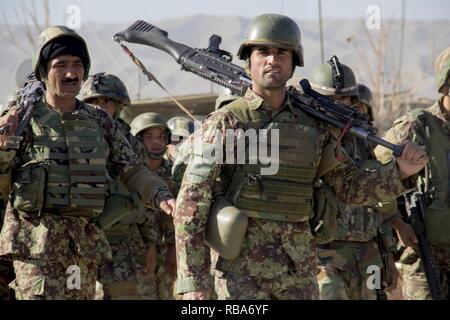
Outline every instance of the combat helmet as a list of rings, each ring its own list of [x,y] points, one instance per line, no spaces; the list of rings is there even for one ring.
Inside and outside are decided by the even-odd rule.
[[[131,133],[135,136],[139,135],[142,131],[148,128],[157,127],[161,128],[165,130],[167,134],[167,141],[169,142],[171,139],[171,131],[167,124],[166,120],[160,114],[152,112],[147,112],[141,114],[137,116],[131,121],[130,125],[131,129]]]
[[[215,105],[215,110],[217,110],[230,103],[235,100],[239,98],[239,96],[237,95],[232,94],[231,90],[227,88],[219,94],[220,95],[216,98]]]
[[[435,61],[435,75],[436,79],[435,79],[438,92],[445,94],[449,94],[445,92],[447,92],[450,86],[449,80],[450,76],[450,47],[441,52]]]
[[[64,26],[53,26],[45,29],[40,35],[38,39],[37,48],[33,54],[32,65],[35,75],[38,80],[42,80],[42,79],[46,73],[46,66],[42,65],[42,52],[45,47],[50,43],[57,39],[65,37],[69,37],[75,39],[80,42],[84,51],[86,57],[84,78],[83,80],[87,79],[90,67],[90,59],[86,43],[84,39],[74,30]]]
[[[167,124],[170,130],[171,130],[172,136],[176,136],[186,138],[194,132],[194,122],[184,117],[180,117],[179,116],[175,117],[172,117],[172,118],[168,120]]]
[[[362,103],[367,106],[368,109],[369,121],[374,121],[373,106],[373,96],[371,90],[366,86],[362,84],[358,84],[358,99],[360,103]]]
[[[91,99],[102,97],[106,97],[114,100],[118,102],[123,106],[130,106],[130,99],[126,88],[124,84],[118,77],[114,75],[101,72],[88,77],[86,81],[84,82],[80,91],[80,99],[85,102],[87,102]]]
[[[294,64],[302,67],[304,65],[303,54],[303,48],[301,44],[301,33],[299,28],[295,21],[286,16],[277,14],[264,14],[256,17],[251,21],[245,32],[245,39],[241,44],[237,53],[238,57],[242,60],[248,59],[249,53],[249,47],[256,45],[269,46],[280,48],[294,50]]]
[[[322,64],[313,69],[309,78],[309,81],[313,89],[324,95],[329,96],[335,95],[340,96],[358,96],[358,87],[353,70],[346,65],[339,62],[338,57],[334,56],[326,63]]]

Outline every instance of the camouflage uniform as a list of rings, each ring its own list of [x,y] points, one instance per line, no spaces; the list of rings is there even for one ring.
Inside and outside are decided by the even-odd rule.
[[[157,177],[141,166],[129,143],[106,112],[76,99],[74,111],[60,114],[42,100],[35,105],[30,123],[24,132],[21,147],[16,151],[0,151],[0,162],[1,186],[6,185],[5,181],[10,177],[12,190],[0,236],[0,256],[9,255],[13,260],[16,278],[10,285],[15,290],[17,299],[93,299],[95,290],[95,282],[100,264],[111,257],[111,250],[104,233],[95,223],[104,208],[107,176],[122,181],[131,192],[137,192],[142,202],[151,206],[170,196],[167,186]],[[60,38],[75,38],[84,48],[87,57],[87,49],[83,39],[74,31],[65,27],[50,27],[43,32],[40,38],[46,44]],[[40,52],[34,71],[39,81],[45,71],[40,64]],[[83,63],[86,77],[89,70],[89,60]]]
[[[446,117],[441,110],[441,100],[437,100],[429,109],[416,110],[396,120],[390,130],[386,132],[384,138],[390,142],[398,143],[406,139],[410,139],[421,145],[427,146],[427,153],[431,156],[433,164],[433,159],[437,159],[439,155],[438,151],[433,150],[428,146],[427,142],[434,138],[436,142],[440,135],[450,135],[450,122]],[[431,297],[418,250],[411,248],[406,248],[401,256],[403,284],[403,296],[409,299],[419,300],[424,299],[431,299]],[[448,293],[450,274],[450,242],[437,241],[433,243],[433,233],[440,233],[436,230],[430,229],[433,217],[433,213],[428,213],[429,220],[427,227],[427,234],[431,241],[434,258],[439,266],[441,279],[441,285],[448,298]],[[437,199],[430,204],[429,210],[448,210],[447,204],[439,199]],[[381,160],[387,160],[391,157],[391,153],[383,148],[377,147],[375,151],[377,156]],[[426,121],[435,121],[436,126],[428,130],[431,136],[427,137],[425,126]],[[437,226],[445,230],[445,219],[440,221],[441,226],[433,224],[434,229]],[[442,164],[442,168],[446,168],[446,164]],[[440,131],[433,130],[438,127]]]
[[[98,280],[103,285],[103,300],[154,299],[151,283],[151,276],[144,273],[144,262],[146,249],[156,241],[156,235],[155,226],[143,225],[146,219],[145,208],[136,206],[132,208],[122,208],[124,217],[128,212],[128,216],[117,222],[108,229],[104,230],[112,251],[112,260],[105,263],[100,269]],[[97,73],[86,80],[81,88],[80,99],[85,102],[96,104],[98,99],[109,99],[115,102],[118,109],[131,104],[126,87],[121,80],[112,74],[102,73]],[[141,163],[145,165],[146,153],[145,148],[139,140],[130,133],[131,128],[125,121],[118,117],[119,111],[117,109],[113,117],[116,124],[127,140],[138,157]],[[131,196],[123,185],[111,180],[110,187],[114,192],[127,197]]]
[[[321,300],[377,300],[376,289],[369,289],[367,283],[372,273],[367,271],[369,266],[376,266],[381,269],[383,265],[378,246],[375,239],[382,220],[382,216],[372,208],[351,206],[336,200],[331,192],[326,202],[338,202],[334,205],[335,211],[329,213],[337,216],[337,227],[335,241],[319,244],[318,248],[319,268],[318,281]],[[313,88],[322,94],[332,99],[340,97],[347,99],[346,104],[351,108],[350,104],[364,101],[369,110],[371,104],[367,104],[371,98],[371,92],[369,99],[360,99],[359,88],[352,69],[346,65],[339,62],[338,57],[334,56],[328,61],[316,67],[308,78]],[[365,140],[358,138],[347,133],[341,141],[342,145],[346,152],[353,160],[355,166],[361,168],[364,162],[365,169],[370,170],[370,163],[369,159],[373,159],[372,149]],[[340,75],[340,81],[336,74]]]
[[[164,300],[170,300],[174,299],[174,286],[175,278],[166,267],[166,261],[171,250],[174,251],[175,241],[173,219],[162,212],[158,210],[148,209],[145,215],[145,221],[141,229],[147,230],[149,246],[155,244],[157,251],[157,257],[156,268],[153,274],[149,274],[148,288],[152,295],[153,299]],[[174,132],[162,116],[156,113],[149,112],[138,115],[131,123],[131,133],[145,145],[146,141],[145,135],[148,129],[151,133],[153,128],[162,129],[165,133],[165,152],[159,153],[152,152],[151,145],[154,138],[150,138],[150,146],[146,145],[147,160],[150,167],[151,167],[150,161],[156,161],[160,167],[151,169],[166,182],[173,194],[177,195],[179,187],[179,183],[172,179],[172,162],[167,157],[167,144],[170,140]],[[175,130],[175,133],[181,136],[187,136],[189,133],[183,130]],[[188,125],[187,119],[172,118],[176,122]],[[176,125],[173,129],[179,129]],[[144,238],[145,232],[143,231]]]
[[[144,273],[144,261],[146,249],[157,240],[155,226],[145,224],[146,218],[145,208],[139,205],[133,210],[129,216],[122,219],[109,228],[105,233],[112,250],[112,259],[101,266],[98,277],[98,281],[103,285],[103,299],[110,300],[128,300],[153,299],[151,280],[151,276]],[[117,124],[139,158],[140,163],[144,163],[146,153],[143,144],[131,134],[129,125],[119,118],[113,119]],[[115,186],[120,194],[128,194],[122,184],[117,185],[116,182]]]
[[[240,256],[232,261],[226,260],[219,256],[213,267],[216,278],[216,288],[219,299],[318,299],[317,272],[317,255],[315,242],[308,222],[312,208],[307,207],[312,203],[312,198],[299,199],[298,195],[285,198],[299,205],[298,211],[303,211],[304,216],[299,220],[295,215],[287,218],[261,218],[265,213],[265,207],[272,210],[274,201],[278,206],[277,192],[289,191],[291,187],[280,187],[280,183],[284,183],[282,169],[269,179],[279,178],[275,193],[270,193],[271,204],[263,197],[257,200],[256,205],[260,205],[260,212],[245,211],[245,205],[233,203],[250,217],[248,227]],[[343,201],[363,205],[393,198],[404,190],[398,176],[395,165],[377,166],[377,170],[365,171],[356,169],[348,158],[342,153],[343,161],[337,163],[335,151],[339,153],[334,136],[326,125],[314,120],[294,106],[288,93],[282,111],[277,117],[277,121],[288,124],[292,130],[280,134],[280,165],[287,156],[286,151],[290,143],[305,148],[295,159],[311,155],[312,170],[317,178],[319,163],[331,160],[324,174],[319,174],[332,186]],[[194,153],[191,158],[186,170],[178,197],[175,219],[178,265],[177,293],[181,293],[202,290],[210,290],[212,285],[209,275],[210,255],[207,247],[203,244],[205,227],[218,178],[226,180],[232,170],[238,166],[218,164],[202,161],[201,156]],[[271,107],[252,91],[248,90],[245,96],[211,114],[202,127],[202,145],[204,152],[209,152],[214,143],[218,142],[225,152],[225,141],[215,141],[215,135],[218,130],[224,138],[226,129],[247,129],[250,122],[243,122],[237,114],[250,114],[254,117],[268,118],[272,111]],[[288,139],[292,136],[296,137],[298,128],[312,128],[316,135],[312,140],[297,142],[298,138]],[[313,180],[304,179],[303,185],[312,192]]]
[[[10,259],[4,257],[0,257],[0,300],[10,300],[14,297],[11,296],[11,290],[8,284],[15,279],[12,262]],[[2,228],[3,222],[6,206],[7,200],[6,202],[3,198],[0,202],[0,229]]]
[[[149,287],[155,300],[170,300],[174,299],[174,284],[175,280],[174,276],[170,275],[165,268],[165,260],[168,246],[175,245],[175,234],[173,222],[173,219],[160,211],[148,209],[145,222],[142,229],[148,230],[155,229],[155,234],[152,240],[151,244],[156,244],[158,259],[155,274],[151,275],[151,283],[149,280]],[[171,175],[172,163],[168,160],[164,158],[163,164],[156,173],[166,182],[174,195],[178,192],[179,186],[172,180]]]
[[[397,143],[409,139],[424,147],[430,158],[428,166],[428,176],[417,176],[416,183],[422,186],[428,198],[428,206],[425,218],[426,232],[438,269],[442,291],[447,300],[450,296],[450,239],[448,230],[450,229],[449,188],[450,171],[449,150],[450,120],[448,114],[450,80],[450,47],[440,53],[435,62],[435,69],[437,90],[441,95],[433,105],[427,109],[419,109],[411,111],[406,115],[394,121],[392,128],[386,132],[385,139]],[[422,261],[418,249],[409,247],[405,249],[400,259],[403,279],[403,296],[409,299],[432,299],[427,283]],[[389,161],[392,156],[391,152],[382,147],[376,147],[375,152],[377,157],[382,161]]]

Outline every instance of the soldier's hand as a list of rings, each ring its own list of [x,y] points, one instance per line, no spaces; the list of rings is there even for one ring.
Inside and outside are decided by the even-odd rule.
[[[148,247],[145,253],[145,259],[144,274],[146,275],[154,273],[156,268],[157,262],[157,252],[156,245],[151,245],[153,246]]]
[[[190,292],[183,294],[183,300],[208,300],[210,299],[210,295],[208,291],[204,291],[204,290],[202,291]]]
[[[425,166],[428,163],[429,159],[424,149],[417,145],[411,142],[405,142],[403,151],[400,157],[396,158],[397,167],[398,169],[400,178],[403,179],[407,178],[421,171]]]
[[[159,203],[159,208],[167,214],[171,216],[173,216],[175,212],[175,200],[174,198],[171,198],[163,200]]]
[[[14,107],[9,110],[7,114],[0,118],[0,127],[5,127],[6,129],[5,133],[4,134],[0,134],[0,149],[6,149],[6,144],[10,138],[10,136],[13,136],[17,128],[19,123],[18,114],[17,110]]]
[[[177,270],[176,253],[176,249],[175,245],[168,245],[164,263],[165,268],[168,274],[174,278],[175,278]]]
[[[418,242],[417,238],[410,224],[407,223],[400,218],[397,218],[391,222],[391,224],[394,229],[395,230],[400,242],[403,247],[411,247],[415,246]]]

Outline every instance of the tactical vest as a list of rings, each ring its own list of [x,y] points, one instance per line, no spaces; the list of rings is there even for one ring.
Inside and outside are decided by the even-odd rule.
[[[74,208],[83,210],[89,215],[102,211],[105,201],[107,173],[106,169],[107,147],[102,130],[97,122],[86,115],[67,113],[61,114],[41,104],[32,118],[30,123],[33,136],[30,148],[31,157],[44,165],[46,174],[43,209],[61,209]]]
[[[431,200],[425,217],[427,229],[427,237],[432,244],[450,244],[450,199],[449,195],[450,189],[450,177],[449,173],[450,167],[450,137],[448,133],[444,132],[438,119],[428,112],[422,111],[417,114],[419,119],[429,133],[429,137],[425,137],[424,141],[427,153],[431,157],[428,166],[430,173],[430,184],[432,187]]]
[[[256,160],[257,153],[251,152],[247,149],[249,160],[242,164],[237,165],[232,181],[228,188],[227,197],[231,202],[248,216],[253,217],[280,221],[301,222],[309,221],[313,214],[313,183],[315,179],[319,161],[318,130],[315,121],[298,109],[294,109],[294,114],[287,107],[272,120],[264,110],[251,110],[246,100],[240,99],[225,107],[239,119],[244,125],[246,130],[255,128],[257,134],[259,129],[277,129],[279,133],[279,146],[274,146],[279,149],[278,172],[273,175],[261,175],[261,168],[268,167],[259,161],[255,164],[249,164],[251,159]],[[271,141],[270,136],[267,140],[267,150],[271,150]],[[261,141],[258,136],[252,143],[258,143],[258,152]]]
[[[352,241],[365,242],[370,240],[376,236],[378,228],[381,222],[379,213],[368,207],[353,207],[338,201],[337,206],[338,210],[337,217],[337,229],[336,240],[343,241]],[[362,163],[370,158],[369,147],[364,144],[362,140],[356,138],[348,134],[343,140],[343,147],[358,167],[361,167]]]

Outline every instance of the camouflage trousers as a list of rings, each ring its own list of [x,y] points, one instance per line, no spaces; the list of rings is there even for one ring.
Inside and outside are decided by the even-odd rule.
[[[34,259],[24,260],[14,260],[13,262],[16,278],[10,285],[15,291],[17,300],[79,300],[94,299],[95,291],[95,285],[98,269],[98,265],[96,261],[90,260],[77,255],[61,254],[46,260],[38,260]]]
[[[145,248],[142,244],[124,237],[124,240],[117,243],[110,243],[112,254],[112,260],[105,263],[100,269],[98,281],[103,285],[104,300],[132,300],[155,299],[151,276],[144,273]]]
[[[374,241],[365,242],[335,241],[334,242],[319,246],[319,270],[318,279],[320,295],[320,300],[377,300],[376,290],[368,285],[372,273],[368,271],[368,267],[372,265],[381,267],[381,260],[377,245]]]
[[[6,259],[0,258],[0,300],[10,300],[14,297],[10,296],[12,295],[12,291],[9,286],[9,283],[13,281],[15,277],[14,274],[12,262]]]
[[[158,300],[173,300],[176,298],[175,287],[175,277],[169,274],[169,273],[166,269],[165,265],[165,261],[167,250],[167,245],[158,245],[158,263],[156,271],[155,281],[156,285],[155,285],[157,293]]]
[[[157,267],[154,273],[149,274],[144,272],[144,260],[145,250],[138,250],[126,242],[116,244],[111,244],[113,255],[113,260],[105,264],[101,269],[99,276],[99,281],[103,286],[104,299],[117,300],[169,300],[174,299],[173,291],[174,279],[165,271],[163,263],[165,255],[165,250],[164,246],[159,246]]]
[[[432,300],[425,274],[420,254],[412,248],[406,248],[400,259],[402,266],[403,288],[403,298],[410,300]],[[441,288],[448,299],[449,299],[450,277],[450,246],[433,246],[432,249],[434,258],[439,269]]]
[[[240,256],[234,260],[230,261],[218,256],[214,269],[215,281],[215,290],[219,300],[260,300],[264,299],[297,300],[305,300],[318,299],[317,272],[317,254],[315,242],[308,223],[292,223],[250,218],[246,237]]]

